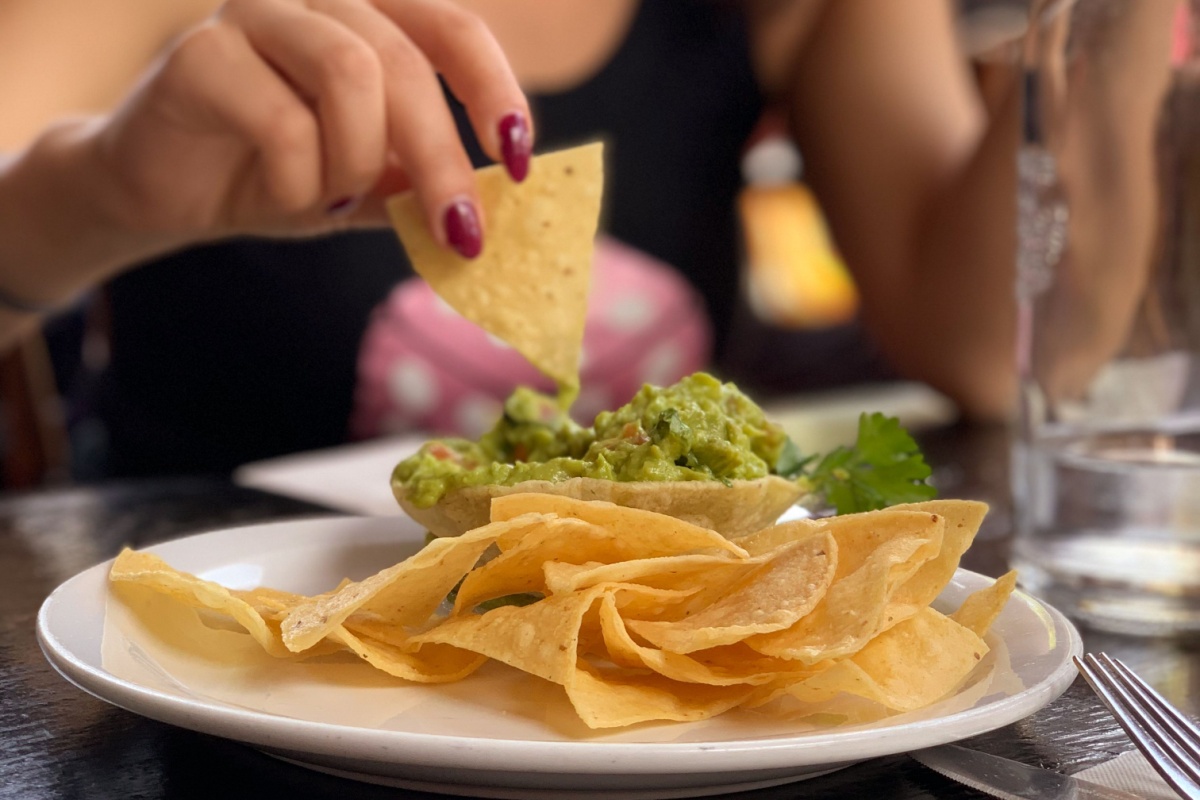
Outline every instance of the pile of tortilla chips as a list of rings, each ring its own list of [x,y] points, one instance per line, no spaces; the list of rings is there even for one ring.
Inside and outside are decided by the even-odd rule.
[[[949,617],[929,607],[953,574],[987,510],[982,502],[935,501],[815,521],[786,522],[734,540],[668,516],[608,504],[532,493],[495,498],[491,523],[454,538],[434,539],[410,559],[312,598],[269,589],[233,591],[173,569],[153,555],[126,550],[115,560],[110,580],[150,587],[206,613],[219,612],[239,623],[268,653],[285,658],[349,650],[375,668],[405,680],[430,683],[460,680],[491,658],[562,687],[582,720],[591,728],[608,728],[655,720],[699,720],[738,706],[760,706],[784,696],[813,705],[847,693],[905,712],[932,703],[957,689],[989,649],[982,638],[1014,587],[1011,573],[968,599]]]

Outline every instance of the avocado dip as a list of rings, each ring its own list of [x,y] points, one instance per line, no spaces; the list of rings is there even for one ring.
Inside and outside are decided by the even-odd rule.
[[[755,480],[773,474],[788,439],[780,427],[766,419],[762,410],[731,383],[723,383],[707,373],[695,373],[666,388],[644,385],[626,406],[599,414],[590,428],[578,425],[565,414],[554,399],[520,387],[505,402],[503,415],[494,428],[476,441],[452,438],[431,441],[393,469],[392,483],[403,486],[409,500],[418,508],[430,508],[451,490],[486,484],[512,485],[530,480],[561,481],[580,476],[618,481],[714,481]]]

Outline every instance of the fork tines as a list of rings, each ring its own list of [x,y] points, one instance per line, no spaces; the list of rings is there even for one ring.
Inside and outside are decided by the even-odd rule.
[[[1102,654],[1073,659],[1080,672],[1149,762],[1181,796],[1194,800],[1200,800],[1200,729],[1118,659]]]

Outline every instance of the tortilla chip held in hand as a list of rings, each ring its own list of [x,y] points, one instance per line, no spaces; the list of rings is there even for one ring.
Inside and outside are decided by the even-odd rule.
[[[387,211],[415,269],[444,301],[466,318],[512,346],[558,385],[565,406],[579,391],[579,365],[597,225],[603,188],[602,144],[596,143],[534,157],[527,180],[515,184],[499,164],[476,171],[485,234],[482,253],[476,259],[465,259],[436,242],[412,191],[389,198]]]

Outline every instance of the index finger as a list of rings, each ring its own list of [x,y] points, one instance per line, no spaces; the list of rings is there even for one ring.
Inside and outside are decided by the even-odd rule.
[[[465,258],[475,258],[482,246],[483,226],[472,168],[433,66],[420,48],[403,29],[371,5],[357,0],[310,0],[311,7],[330,16],[353,31],[376,51],[384,70],[384,91],[390,146],[399,163],[385,166],[385,177],[399,167],[426,211],[429,228],[439,242],[454,249]]]
[[[533,131],[528,103],[502,49],[483,21],[477,16],[445,0],[372,0],[377,7],[403,29],[445,79],[456,97],[466,108],[474,131],[486,154],[494,160],[503,162],[514,180],[523,180],[527,173],[533,138]]]

